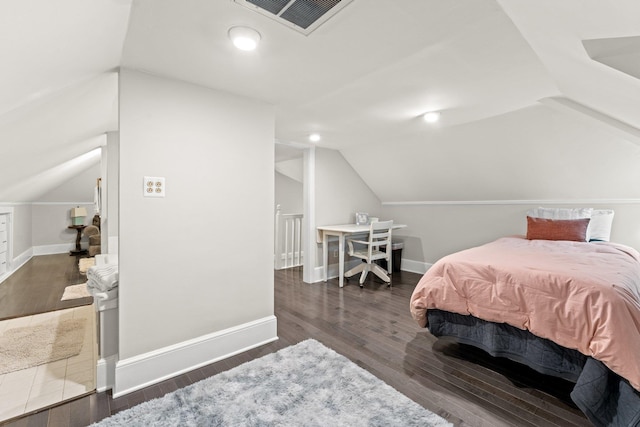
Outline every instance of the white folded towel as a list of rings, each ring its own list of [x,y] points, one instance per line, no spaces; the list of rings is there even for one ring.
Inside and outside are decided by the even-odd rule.
[[[104,292],[111,290],[118,285],[118,264],[105,264],[107,265],[95,266],[90,267],[87,271],[87,287],[95,289]]]

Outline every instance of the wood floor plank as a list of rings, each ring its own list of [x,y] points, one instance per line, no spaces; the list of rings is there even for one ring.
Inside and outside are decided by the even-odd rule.
[[[257,358],[310,338],[315,339],[367,370],[421,405],[451,421],[456,427],[589,426],[589,422],[568,400],[566,385],[505,360],[493,358],[477,349],[434,337],[415,323],[409,313],[409,298],[421,275],[406,272],[394,273],[394,286],[390,288],[375,279],[366,280],[364,289],[360,289],[354,280],[347,282],[344,288],[339,288],[337,279],[311,284],[302,283],[300,268],[275,271],[275,313],[278,323],[278,340],[224,360],[194,370],[114,400],[109,392],[97,394],[88,400],[89,422],[93,422],[149,399],[154,398]],[[71,425],[71,403],[47,410],[49,426]],[[66,270],[64,277],[74,274]]]
[[[61,301],[65,286],[87,282],[86,276],[80,273],[78,266],[78,258],[67,254],[48,255],[34,256],[8,278],[0,284],[0,320],[9,319],[91,304],[94,301],[92,297]]]
[[[91,422],[91,413],[90,396],[85,396],[74,400],[69,403],[70,415],[70,420],[69,427],[83,427],[88,426]]]
[[[66,427],[70,426],[70,404],[66,403],[45,411],[49,413],[47,427]]]

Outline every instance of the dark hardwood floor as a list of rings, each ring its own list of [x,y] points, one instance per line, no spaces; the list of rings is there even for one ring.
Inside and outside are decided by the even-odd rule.
[[[87,282],[86,276],[80,273],[78,267],[78,258],[67,254],[35,256],[8,278],[0,284],[0,320],[31,315],[90,304],[94,301],[92,297],[64,301],[60,301],[66,286]]]
[[[441,415],[457,426],[589,426],[589,422],[570,402],[567,383],[538,374],[520,365],[491,357],[476,349],[432,337],[427,331],[418,327],[409,314],[409,298],[420,276],[411,272],[394,273],[394,286],[390,288],[370,277],[362,290],[355,279],[340,289],[335,278],[327,283],[306,284],[302,282],[300,269],[275,271],[275,311],[278,321],[278,341],[212,364],[116,399],[109,393],[97,393],[9,422],[10,427],[37,426],[85,426],[115,413],[256,358],[312,337],[340,353],[428,409]]]

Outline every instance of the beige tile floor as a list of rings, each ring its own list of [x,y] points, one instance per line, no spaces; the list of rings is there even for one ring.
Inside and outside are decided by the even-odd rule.
[[[92,305],[79,307],[19,318],[0,321],[0,335],[4,331],[12,328],[47,322],[57,322],[61,320],[75,318],[87,318],[85,330],[83,345],[80,353],[73,357],[34,367],[0,375],[0,422],[75,397],[82,395],[95,389],[97,346],[95,311]]]

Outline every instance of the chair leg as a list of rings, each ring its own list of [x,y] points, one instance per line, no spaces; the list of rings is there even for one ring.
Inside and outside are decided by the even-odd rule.
[[[391,273],[385,270],[377,264],[373,263],[369,264],[364,262],[359,264],[353,268],[344,273],[344,277],[348,279],[349,278],[358,273],[361,273],[359,280],[359,285],[362,289],[364,287],[364,283],[369,271],[373,272],[377,276],[382,280],[387,283],[388,286],[391,286]]]
[[[381,279],[388,284],[390,284],[391,280],[388,274],[388,272],[383,269],[383,268],[376,264],[371,264],[371,271],[377,276]]]
[[[371,271],[371,265],[369,264],[364,264],[364,267],[360,277],[359,284],[359,285],[362,289],[364,286],[364,282],[366,278],[369,271]]]
[[[344,273],[345,278],[346,277],[350,277],[358,273],[362,272],[365,268],[367,264],[365,263],[360,263],[360,264]]]

